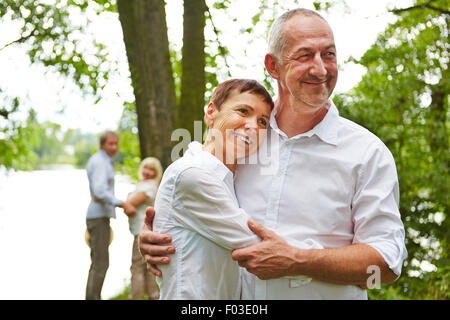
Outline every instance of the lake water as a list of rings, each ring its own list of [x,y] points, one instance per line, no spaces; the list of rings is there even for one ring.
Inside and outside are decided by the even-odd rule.
[[[79,170],[68,167],[61,167],[56,170],[43,170],[28,172],[14,172],[7,174],[0,172],[0,299],[84,299],[86,284],[90,262],[90,250],[83,239],[86,228],[86,210],[90,199],[87,176],[85,170]],[[128,219],[119,207],[116,211],[117,219],[110,219],[115,238],[109,248],[110,258],[110,265],[106,275],[101,298],[107,299],[121,292],[130,279],[131,250],[133,238],[128,229]],[[135,187],[126,176],[116,175],[116,198],[124,199]]]

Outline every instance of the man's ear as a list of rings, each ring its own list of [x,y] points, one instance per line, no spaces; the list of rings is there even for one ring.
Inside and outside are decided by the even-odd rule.
[[[204,119],[207,126],[209,128],[213,127],[214,121],[214,116],[216,108],[213,102],[210,102],[207,107],[205,113]]]
[[[264,63],[267,71],[271,77],[277,80],[279,80],[279,76],[277,66],[277,58],[273,55],[269,53],[265,55],[265,58]]]

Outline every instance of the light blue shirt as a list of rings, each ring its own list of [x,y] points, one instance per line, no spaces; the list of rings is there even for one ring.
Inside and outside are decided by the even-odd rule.
[[[91,196],[91,200],[87,212],[87,219],[104,218],[104,217],[111,218],[115,218],[115,206],[119,206],[122,202],[121,200],[115,198],[114,193],[114,163],[112,159],[105,151],[100,149],[98,152],[91,156],[87,164],[86,168]],[[101,201],[96,202],[92,199],[94,196]]]

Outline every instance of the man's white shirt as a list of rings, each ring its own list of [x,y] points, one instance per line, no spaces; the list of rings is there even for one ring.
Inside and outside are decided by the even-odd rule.
[[[235,177],[235,189],[240,206],[254,219],[283,237],[288,237],[301,241],[311,239],[317,242],[325,248],[336,248],[361,243],[370,245],[380,253],[393,272],[400,276],[403,261],[407,255],[404,242],[405,234],[398,207],[399,203],[399,188],[395,162],[390,152],[381,140],[364,128],[340,116],[336,107],[331,102],[331,107],[322,121],[308,132],[289,138],[278,128],[275,118],[275,111],[271,114],[270,124],[265,141],[253,158],[247,159],[251,164],[238,165]],[[262,281],[243,269],[243,299],[367,299],[366,291],[351,285],[338,285],[313,280],[309,283],[293,285],[289,279],[277,279]]]

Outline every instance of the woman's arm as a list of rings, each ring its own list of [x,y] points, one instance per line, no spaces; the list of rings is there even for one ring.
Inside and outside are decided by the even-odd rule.
[[[202,236],[222,247],[231,250],[254,244],[259,242],[259,238],[248,228],[247,222],[249,217],[245,211],[238,206],[237,202],[233,199],[224,183],[218,178],[209,172],[203,169],[193,167],[185,170],[177,177],[172,205],[174,218],[185,227],[200,234]]]
[[[146,193],[142,191],[137,191],[133,196],[128,199],[127,198],[127,202],[135,207],[137,207],[142,204],[143,204],[149,200],[150,198]]]

